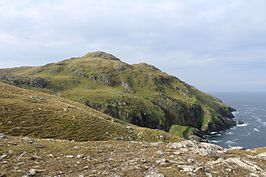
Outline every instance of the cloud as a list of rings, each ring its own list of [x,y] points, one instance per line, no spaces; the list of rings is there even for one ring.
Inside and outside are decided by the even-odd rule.
[[[96,1],[88,0],[28,0],[20,1],[12,0],[8,1],[0,0],[0,67],[10,67],[16,65],[38,65],[59,60],[73,56],[79,56],[89,51],[96,50],[104,50],[115,54],[129,63],[146,62],[154,64],[166,71],[179,76],[197,86],[206,90],[220,89],[215,79],[224,80],[229,79],[233,68],[237,68],[236,77],[237,81],[233,89],[243,89],[242,84],[249,86],[248,82],[238,79],[242,77],[249,78],[245,70],[260,70],[265,67],[266,23],[266,13],[264,9],[266,1],[262,0],[247,1],[239,0],[185,0],[138,0],[134,1],[124,0],[100,0]],[[264,78],[256,72],[252,74],[258,81],[254,84],[261,88],[259,82],[264,83]],[[228,83],[222,89],[232,89]],[[214,77],[209,77],[210,73]]]

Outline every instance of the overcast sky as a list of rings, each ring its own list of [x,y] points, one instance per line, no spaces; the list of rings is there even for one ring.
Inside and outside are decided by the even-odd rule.
[[[90,51],[100,50],[112,53],[126,62],[131,63],[145,62],[152,64],[165,71],[207,92],[224,91],[266,91],[266,0],[260,0],[137,0],[4,0],[0,0],[0,68],[27,65],[41,65],[76,56],[81,56]]]

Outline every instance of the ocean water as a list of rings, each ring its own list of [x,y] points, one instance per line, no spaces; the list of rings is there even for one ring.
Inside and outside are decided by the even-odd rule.
[[[236,120],[240,120],[244,122],[244,124],[234,127],[226,131],[208,136],[207,139],[212,143],[217,144],[221,146],[226,148],[234,146],[240,146],[246,148],[246,149],[259,147],[266,146],[266,93],[216,93],[211,94],[221,99],[226,104],[238,110],[235,112]]]

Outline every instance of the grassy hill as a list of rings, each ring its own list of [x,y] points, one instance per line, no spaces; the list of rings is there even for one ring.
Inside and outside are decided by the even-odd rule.
[[[57,63],[53,63],[38,67],[22,67],[0,70],[0,80],[4,82],[18,86],[52,94],[73,100],[84,104],[92,108],[129,123],[144,127],[155,128],[182,134],[177,127],[182,127],[187,126],[189,130],[214,131],[224,130],[236,124],[231,118],[234,116],[231,113],[233,109],[223,104],[219,99],[206,94],[189,85],[175,77],[161,71],[156,67],[146,64],[138,64],[130,65],[110,54],[102,52],[91,52],[82,57],[72,58]],[[171,130],[172,125],[180,125],[175,127]],[[181,128],[181,131],[185,128]]]
[[[74,140],[80,141],[91,140],[127,140],[150,141],[177,141],[181,138],[162,131],[157,131],[145,128],[141,128],[124,122],[114,118],[81,104],[66,99],[35,91],[15,87],[0,82],[0,132],[10,135],[21,136],[30,136],[42,138],[50,138]]]

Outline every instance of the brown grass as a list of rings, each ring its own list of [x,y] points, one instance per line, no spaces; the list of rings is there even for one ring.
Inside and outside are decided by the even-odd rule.
[[[130,140],[153,141],[178,141],[180,138],[162,131],[157,131],[149,129],[143,128],[128,124],[80,104],[63,98],[57,97],[42,93],[19,88],[2,83],[0,83],[0,132],[6,133],[10,135],[18,136],[18,135],[38,137],[41,138],[52,138],[74,140],[82,141],[91,140]]]

